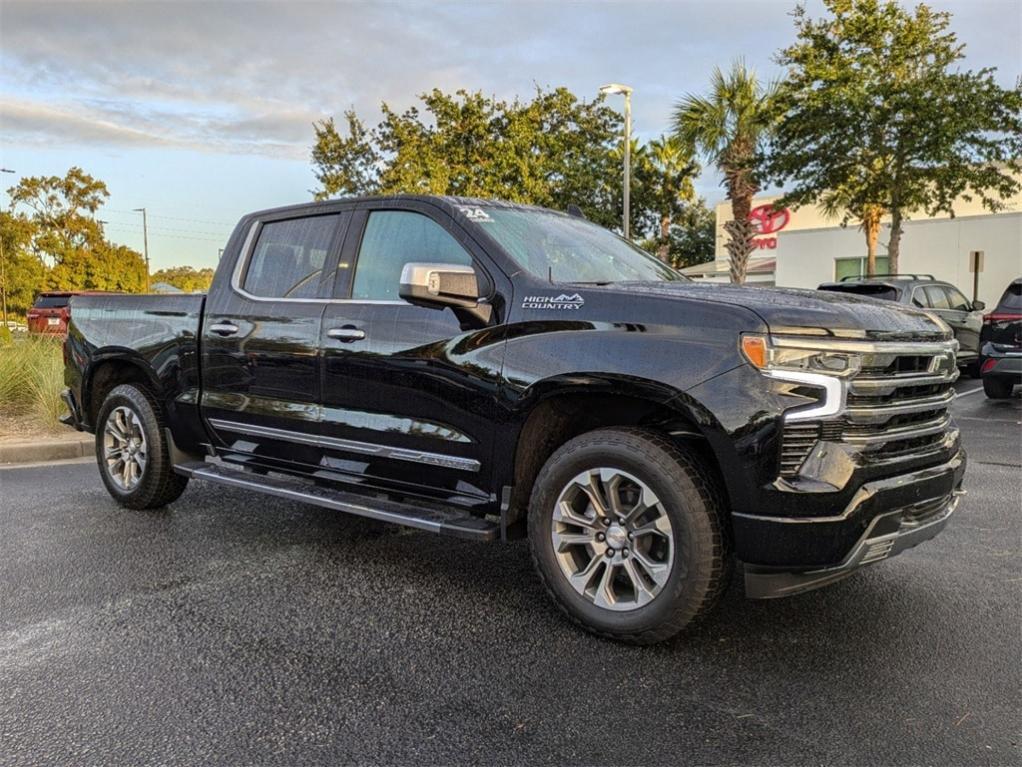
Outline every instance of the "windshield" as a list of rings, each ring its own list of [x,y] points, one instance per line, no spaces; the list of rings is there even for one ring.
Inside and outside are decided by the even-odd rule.
[[[607,230],[583,219],[549,212],[514,209],[486,208],[477,211],[471,218],[505,249],[519,265],[536,277],[554,282],[583,283],[607,283],[631,281],[680,281],[686,278],[651,255]]]

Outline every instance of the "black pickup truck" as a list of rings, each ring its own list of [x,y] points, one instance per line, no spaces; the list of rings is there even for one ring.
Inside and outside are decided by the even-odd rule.
[[[75,297],[65,349],[68,423],[94,433],[101,477],[115,500],[131,509],[154,508],[176,500],[191,477],[479,542],[528,537],[537,570],[553,598],[574,621],[599,634],[644,644],[672,635],[712,607],[727,586],[736,559],[742,562],[748,597],[777,597],[817,588],[932,537],[944,527],[957,505],[966,459],[949,412],[956,376],[956,344],[947,325],[923,311],[844,294],[694,284],[625,240],[578,217],[528,206],[473,199],[403,196],[320,202],[244,216],[231,236],[208,295]]]

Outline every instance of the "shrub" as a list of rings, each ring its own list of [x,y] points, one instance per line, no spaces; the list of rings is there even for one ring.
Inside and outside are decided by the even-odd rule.
[[[56,428],[59,424],[59,418],[66,408],[59,397],[63,387],[63,364],[60,339],[46,336],[32,336],[0,346],[0,414],[18,416],[31,415],[42,428]]]

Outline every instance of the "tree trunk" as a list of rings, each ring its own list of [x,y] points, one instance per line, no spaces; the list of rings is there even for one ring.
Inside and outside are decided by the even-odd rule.
[[[662,215],[660,222],[660,244],[658,248],[658,257],[665,263],[669,263],[670,259],[669,250],[670,252],[670,226],[671,220],[669,215]]]
[[[870,206],[864,212],[862,218],[862,225],[866,236],[867,248],[866,276],[871,277],[875,276],[876,272],[876,257],[877,245],[880,227],[881,215],[881,208],[874,206]]]
[[[903,232],[902,227],[902,213],[900,207],[894,207],[891,212],[891,230],[888,243],[888,255],[889,261],[888,272],[891,274],[899,274],[900,240]]]
[[[726,223],[724,228],[729,237],[726,247],[730,258],[730,275],[732,283],[743,284],[746,280],[749,257],[754,247],[753,240],[754,232],[752,224],[749,219],[749,214],[751,210],[752,194],[737,194],[732,197],[731,203],[732,211],[732,220]]]

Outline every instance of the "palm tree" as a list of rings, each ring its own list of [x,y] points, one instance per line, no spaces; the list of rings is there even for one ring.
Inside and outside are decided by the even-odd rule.
[[[748,260],[753,248],[754,231],[749,218],[752,200],[759,189],[755,166],[758,153],[773,124],[771,105],[777,89],[772,85],[763,86],[753,71],[747,68],[742,60],[736,60],[727,74],[716,67],[711,78],[711,91],[705,96],[688,94],[677,105],[674,117],[675,135],[684,142],[690,143],[718,167],[723,175],[728,198],[731,202],[732,218],[724,227],[730,238],[726,246],[730,256],[731,281],[738,283],[745,282]]]

